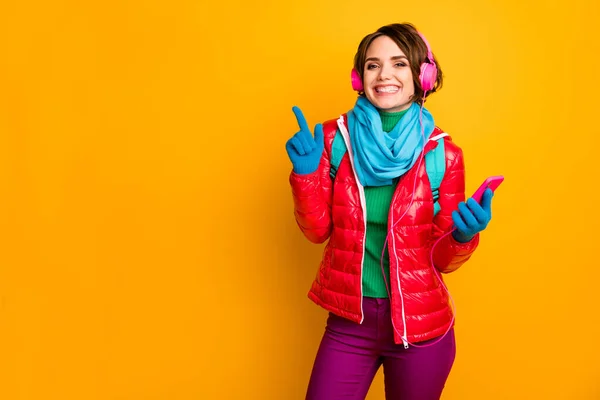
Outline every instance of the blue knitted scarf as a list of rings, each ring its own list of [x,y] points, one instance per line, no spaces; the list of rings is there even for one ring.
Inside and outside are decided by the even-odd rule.
[[[391,185],[393,179],[403,175],[415,164],[426,142],[434,128],[434,121],[432,115],[423,107],[422,120],[424,128],[423,135],[419,119],[420,107],[414,102],[389,134],[383,131],[381,119],[378,111],[364,96],[360,96],[352,110],[348,112],[348,121],[349,133],[354,156],[354,166],[359,180],[363,186],[380,186]]]

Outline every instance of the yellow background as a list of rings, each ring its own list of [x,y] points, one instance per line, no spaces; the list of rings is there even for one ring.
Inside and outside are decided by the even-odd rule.
[[[349,75],[358,41],[366,34],[387,23],[411,21],[427,36],[446,76],[445,86],[426,103],[438,122],[465,151],[469,193],[488,175],[504,174],[507,180],[498,190],[493,203],[493,218],[472,261],[447,279],[457,307],[458,354],[443,400],[550,399],[600,399],[600,337],[597,188],[600,133],[597,122],[599,11],[598,1],[486,1],[370,2],[348,1],[258,2],[183,0],[59,1],[4,1],[0,7],[0,394],[1,400],[302,399],[327,314],[305,298],[323,249],[304,240],[293,218],[288,176],[291,167],[283,144],[298,129],[290,107],[300,105],[310,124],[336,117],[354,104]],[[379,373],[367,399],[383,399],[383,382]]]

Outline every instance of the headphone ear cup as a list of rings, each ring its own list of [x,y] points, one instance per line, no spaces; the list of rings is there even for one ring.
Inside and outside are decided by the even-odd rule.
[[[362,80],[355,68],[351,70],[351,81],[353,90],[357,91],[358,92],[363,91],[364,87],[363,86]]]
[[[420,68],[420,72],[419,79],[421,83],[421,86],[424,92],[428,92],[434,88],[437,77],[437,66],[433,63],[422,63]]]

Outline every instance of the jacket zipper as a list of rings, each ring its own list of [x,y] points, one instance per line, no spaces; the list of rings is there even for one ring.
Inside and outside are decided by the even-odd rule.
[[[406,319],[405,310],[405,305],[404,301],[403,292],[401,286],[399,274],[399,267],[400,266],[396,265],[396,275],[398,288],[400,295],[401,300],[402,312],[403,332],[402,339],[405,349],[409,349],[409,343],[407,337]],[[428,139],[425,143],[424,149],[419,164],[424,160],[425,156],[425,148],[429,141],[434,141],[434,142],[443,137],[448,136],[448,133],[442,133]],[[395,242],[393,239],[393,233],[391,241],[393,249],[393,253],[396,261],[398,259]],[[389,217],[391,221],[391,227],[393,228],[395,224],[394,223],[393,212],[391,208],[390,209]],[[414,172],[417,174],[420,172],[418,170]],[[394,326],[394,330],[397,332],[395,325]],[[392,323],[394,324],[393,316],[392,318]],[[413,203],[411,202],[409,206]],[[391,266],[391,259],[390,264]]]

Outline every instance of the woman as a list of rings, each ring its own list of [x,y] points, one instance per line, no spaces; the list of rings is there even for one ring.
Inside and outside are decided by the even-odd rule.
[[[300,109],[293,107],[300,129],[285,146],[294,167],[290,177],[297,223],[307,238],[316,244],[328,240],[318,273],[309,293],[310,299],[329,311],[326,329],[316,357],[306,397],[311,400],[364,399],[379,367],[383,364],[386,399],[427,400],[439,399],[455,358],[454,318],[447,291],[440,274],[454,271],[467,261],[478,245],[479,234],[490,222],[492,191],[486,190],[480,204],[471,198],[465,203],[463,151],[435,124],[432,116],[423,106],[425,99],[442,87],[442,72],[424,37],[410,24],[390,24],[363,38],[354,59],[353,86],[359,95],[354,108],[338,119],[316,125],[313,136]],[[445,172],[438,189],[431,187],[424,156],[439,147],[443,152]],[[343,138],[345,151],[338,166],[333,164],[336,136]]]

